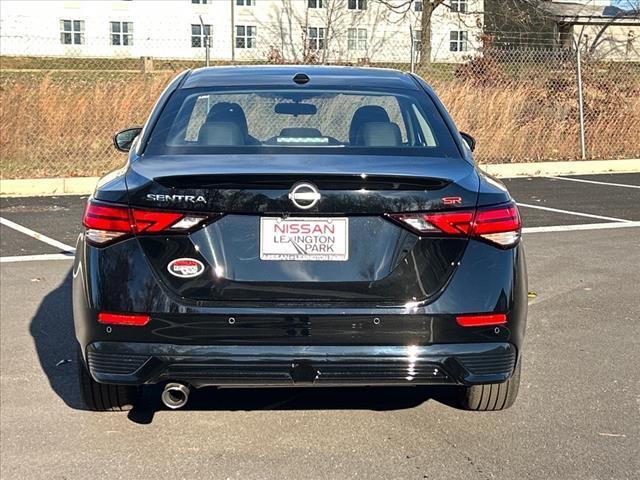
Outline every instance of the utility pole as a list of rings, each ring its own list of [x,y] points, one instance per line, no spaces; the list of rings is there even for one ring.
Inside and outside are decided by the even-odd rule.
[[[583,87],[582,80],[581,57],[580,39],[574,42],[576,53],[577,80],[578,92],[579,116],[580,134],[581,159],[586,161],[586,150],[585,131],[584,108]]]
[[[232,62],[235,62],[235,0],[230,0],[231,8],[231,16],[230,14],[231,22],[231,58]]]
[[[205,51],[205,66],[208,67],[210,66],[210,36],[205,24],[204,23],[201,15],[199,15],[203,36]]]
[[[411,25],[409,26],[410,38],[410,69],[411,73],[415,73],[415,55],[414,36],[413,29]]]

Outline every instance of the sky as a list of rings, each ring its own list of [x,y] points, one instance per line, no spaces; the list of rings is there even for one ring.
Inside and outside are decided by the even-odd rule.
[[[612,7],[616,7],[623,10],[640,10],[640,0],[611,0],[610,4]]]

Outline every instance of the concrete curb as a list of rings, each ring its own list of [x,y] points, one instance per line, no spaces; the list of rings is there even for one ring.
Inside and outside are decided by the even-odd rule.
[[[522,163],[504,164],[484,164],[479,166],[485,171],[497,177],[508,178],[526,176],[551,176],[573,174],[625,173],[640,173],[640,159],[626,159],[624,160],[600,160]],[[69,178],[39,179],[9,179],[0,181],[0,197],[50,196],[59,195],[73,195],[92,194],[100,177],[71,177]]]
[[[100,177],[70,177],[68,178],[36,179],[12,179],[0,180],[0,197],[50,196],[61,195],[69,195],[92,194]]]
[[[576,174],[627,173],[640,173],[640,159],[625,159],[623,160],[599,160],[577,161],[542,162],[526,163],[498,164],[483,164],[479,167],[486,172],[495,176],[503,178],[539,176],[550,176]]]

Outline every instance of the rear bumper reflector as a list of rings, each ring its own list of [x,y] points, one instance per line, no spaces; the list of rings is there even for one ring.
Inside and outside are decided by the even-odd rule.
[[[98,322],[104,324],[120,325],[137,326],[143,326],[147,324],[150,320],[150,316],[146,315],[138,314],[118,314],[114,313],[100,312],[98,315]]]
[[[505,324],[507,321],[505,314],[476,314],[472,315],[460,315],[455,318],[458,324],[464,327],[470,327],[487,326]]]

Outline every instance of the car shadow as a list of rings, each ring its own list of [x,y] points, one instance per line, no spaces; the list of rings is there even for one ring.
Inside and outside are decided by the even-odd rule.
[[[333,388],[327,387],[261,388],[251,389],[245,388],[223,389],[211,388],[192,389],[188,403],[180,409],[175,411],[176,414],[187,411],[240,411],[273,410],[284,411],[307,410],[355,410],[390,411],[414,408],[430,400],[434,400],[454,408],[458,407],[455,390],[449,387],[351,387]],[[150,424],[156,412],[167,409],[160,400],[162,385],[146,386],[140,401],[127,415],[130,420],[139,424]]]
[[[177,412],[198,410],[221,411],[282,410],[360,410],[387,411],[413,408],[432,399],[451,406],[455,406],[454,391],[449,388],[415,387],[411,388],[381,387],[312,388],[297,387],[292,388],[234,389],[221,389],[211,388],[193,389],[187,405]],[[45,296],[30,324],[30,332],[33,338],[39,361],[53,391],[72,409],[87,410],[81,399],[76,373],[76,343],[72,312],[72,274],[70,270],[58,287]],[[150,424],[157,411],[166,410],[160,400],[162,384],[144,387],[141,399],[135,408],[129,412],[128,419],[139,424]]]
[[[71,294],[72,288],[72,269],[69,269],[64,279],[60,285],[45,296],[30,323],[30,333],[33,338],[38,358],[42,369],[46,376],[53,391],[70,407],[76,409],[86,409],[81,399],[79,386],[76,374],[76,351],[77,345],[73,323]]]

